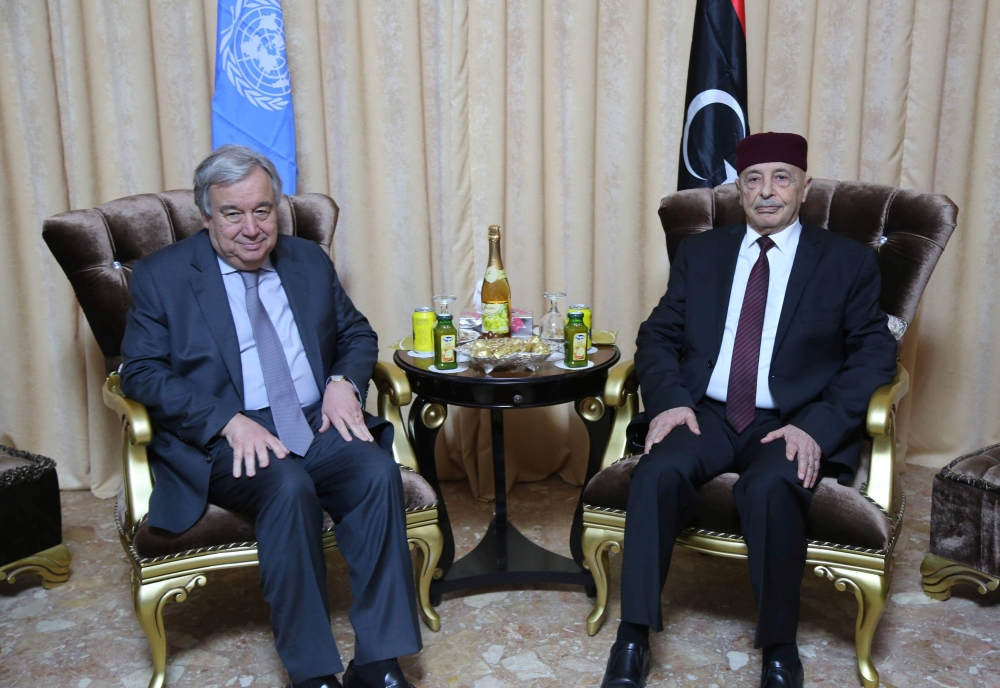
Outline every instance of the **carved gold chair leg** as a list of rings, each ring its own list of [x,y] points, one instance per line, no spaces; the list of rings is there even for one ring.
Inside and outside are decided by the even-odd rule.
[[[864,572],[822,565],[813,569],[817,575],[833,581],[837,590],[844,591],[849,589],[855,595],[858,605],[858,612],[856,626],[856,645],[858,668],[865,688],[877,688],[879,684],[879,675],[871,656],[871,646],[875,630],[885,607],[889,590],[890,576],[871,572]]]
[[[594,636],[606,620],[610,585],[610,554],[621,551],[623,540],[623,533],[585,525],[582,537],[582,547],[585,561],[584,566],[593,574],[596,590],[595,606],[586,620],[587,635]]]
[[[933,554],[928,553],[923,560],[920,568],[923,590],[930,597],[943,601],[949,599],[951,595],[951,588],[957,584],[967,584],[975,586],[981,594],[997,590],[1000,585],[1000,578],[992,576],[983,572]]]
[[[203,574],[184,575],[156,582],[141,583],[133,570],[131,577],[135,613],[147,637],[150,647],[152,656],[153,674],[149,683],[149,688],[162,688],[165,679],[166,667],[166,640],[162,614],[164,606],[171,601],[182,602],[186,600],[191,590],[196,586],[204,586],[207,579]]]
[[[33,555],[0,567],[0,581],[6,580],[11,584],[16,583],[16,577],[23,574],[33,574],[41,577],[43,587],[48,590],[53,588],[67,581],[70,573],[71,554],[64,544],[60,544],[37,553]]]
[[[424,615],[426,624],[430,630],[436,632],[440,630],[441,623],[440,618],[430,601],[430,586],[433,579],[441,576],[441,571],[436,567],[443,552],[443,536],[439,526],[436,523],[408,529],[407,536],[411,549],[415,549],[417,555],[416,560],[415,575],[418,600]]]

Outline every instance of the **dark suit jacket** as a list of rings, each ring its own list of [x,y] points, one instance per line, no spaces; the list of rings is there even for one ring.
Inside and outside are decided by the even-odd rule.
[[[219,265],[206,229],[192,236],[155,252],[134,264],[130,286],[132,300],[121,349],[124,361],[121,371],[123,392],[148,408],[155,430],[149,453],[155,481],[149,509],[149,524],[175,532],[185,531],[200,517],[206,506],[211,460],[208,444],[233,416],[243,410],[243,379],[238,339]],[[305,351],[321,393],[330,374],[346,375],[365,394],[377,357],[377,336],[342,287],[329,257],[316,242],[280,234],[271,256],[289,302]],[[373,429],[383,422],[368,415],[366,421]],[[391,432],[379,444],[391,446]]]
[[[887,326],[887,316],[879,307],[880,273],[875,252],[867,246],[816,227],[803,225],[779,320],[771,364],[769,385],[784,424],[792,424],[808,433],[821,447],[828,472],[846,479],[858,468],[864,417],[873,390],[895,378],[897,345]],[[635,362],[647,418],[674,407],[694,407],[704,397],[721,347],[736,262],[747,225],[740,224],[703,232],[683,240],[671,267],[667,293],[639,329]]]

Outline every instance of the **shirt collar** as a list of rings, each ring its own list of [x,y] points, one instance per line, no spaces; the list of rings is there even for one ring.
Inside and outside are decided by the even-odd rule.
[[[223,275],[239,272],[238,268],[233,267],[226,262],[222,257],[217,254],[217,258],[219,263],[220,269]],[[275,272],[271,258],[267,255],[260,269]]]
[[[783,254],[785,254],[796,245],[802,228],[801,221],[797,218],[794,222],[781,231],[773,234],[769,235],[778,250]],[[748,225],[742,248],[746,250],[752,247],[754,244],[762,235],[758,233]]]

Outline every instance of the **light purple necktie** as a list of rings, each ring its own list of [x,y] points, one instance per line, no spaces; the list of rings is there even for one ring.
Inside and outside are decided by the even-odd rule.
[[[769,279],[769,264],[766,253],[776,245],[768,236],[757,239],[760,254],[750,273],[743,301],[735,339],[727,390],[726,415],[727,422],[739,433],[752,423],[755,415],[759,361],[764,318],[767,302]]]
[[[260,299],[258,291],[259,271],[240,271],[246,290],[246,305],[255,341],[267,395],[278,438],[294,454],[305,456],[314,436],[301,408],[284,351],[276,330]]]

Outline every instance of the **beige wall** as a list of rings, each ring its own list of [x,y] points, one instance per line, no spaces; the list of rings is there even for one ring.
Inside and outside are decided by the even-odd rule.
[[[498,221],[505,229],[505,258],[517,305],[541,311],[541,291],[558,288],[594,306],[597,327],[620,330],[623,355],[631,356],[636,329],[665,288],[668,268],[656,207],[675,182],[694,0],[451,1],[283,0],[299,149],[300,191],[330,193],[343,208],[334,248],[335,262],[355,300],[386,342],[406,334],[410,309],[443,290],[469,298],[486,260],[485,226]],[[99,401],[102,359],[65,278],[40,239],[41,220],[53,214],[135,193],[190,186],[194,166],[210,150],[210,113],[215,37],[215,0],[13,0],[0,4],[0,325],[7,345],[0,361],[0,442],[55,457],[62,486],[111,495],[118,485],[116,421]],[[874,181],[948,194],[960,207],[959,226],[932,280],[903,355],[915,384],[902,416],[909,460],[935,465],[1000,438],[1000,415],[990,403],[1000,397],[996,219],[1000,214],[1000,46],[1000,4],[979,0],[760,1],[747,4],[751,130],[794,130],[810,140],[810,173],[820,177]],[[556,472],[580,482],[586,445],[581,425],[569,408],[509,413],[510,479],[533,479]],[[439,451],[443,476],[470,477],[478,495],[492,495],[487,423],[482,413],[452,412]]]

